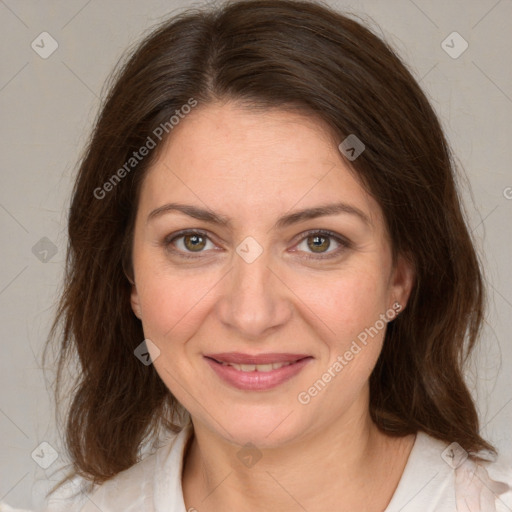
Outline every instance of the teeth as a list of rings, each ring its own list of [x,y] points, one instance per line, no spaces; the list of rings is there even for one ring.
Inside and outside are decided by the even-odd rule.
[[[276,369],[280,368],[284,366],[287,366],[293,363],[291,362],[287,362],[283,363],[272,363],[272,369]]]
[[[249,364],[241,364],[240,367],[241,370],[245,372],[249,372],[257,370],[256,369],[257,365]]]
[[[237,370],[245,372],[250,372],[254,371],[263,372],[268,372],[292,364],[292,362],[277,363],[261,364],[256,365],[254,364],[242,364],[228,363],[222,362],[223,365],[227,366],[231,366]]]

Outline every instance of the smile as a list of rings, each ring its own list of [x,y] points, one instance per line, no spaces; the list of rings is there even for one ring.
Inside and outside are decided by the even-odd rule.
[[[226,353],[204,356],[206,361],[220,379],[231,386],[243,390],[260,391],[272,389],[287,381],[298,374],[314,358],[303,354],[264,354],[257,356],[238,353]]]
[[[245,372],[250,372],[254,371],[261,372],[267,372],[281,368],[281,367],[293,364],[292,362],[282,363],[257,364],[243,364],[229,363],[218,361],[221,364],[225,366],[231,366],[237,370]]]

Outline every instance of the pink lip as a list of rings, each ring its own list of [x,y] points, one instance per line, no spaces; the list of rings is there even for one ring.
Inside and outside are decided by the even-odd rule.
[[[307,354],[277,353],[266,353],[257,355],[253,355],[235,352],[230,352],[228,353],[207,354],[204,356],[222,362],[240,364],[258,364],[281,363],[297,361],[310,356]]]
[[[298,374],[308,363],[313,358],[310,356],[304,356],[288,354],[267,354],[256,357],[247,355],[230,353],[230,354],[216,354],[215,359],[210,356],[205,356],[206,361],[222,380],[238,389],[244,390],[261,391],[271,389],[283,383]],[[268,364],[272,362],[287,362],[296,361],[291,364],[277,369],[266,372],[260,372],[256,370],[248,372],[238,370],[231,366],[224,365],[218,362],[220,360],[226,362],[238,364]],[[231,360],[225,358],[229,355]]]

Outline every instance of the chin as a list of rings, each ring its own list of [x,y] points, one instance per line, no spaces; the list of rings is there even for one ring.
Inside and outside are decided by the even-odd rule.
[[[291,442],[302,434],[304,427],[297,411],[290,407],[255,405],[247,405],[241,407],[237,406],[230,410],[224,409],[221,424],[225,427],[226,431],[217,425],[213,425],[216,432],[230,442],[243,446],[247,443],[251,443],[261,449],[271,449]]]

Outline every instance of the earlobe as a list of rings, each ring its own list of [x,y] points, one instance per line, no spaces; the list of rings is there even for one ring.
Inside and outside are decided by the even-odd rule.
[[[137,318],[141,319],[142,313],[141,315],[141,310],[140,306],[138,293],[135,284],[133,284],[130,299],[131,306],[134,313],[137,317]]]
[[[403,311],[406,307],[409,298],[415,281],[415,272],[414,265],[410,259],[402,255],[400,255],[397,260],[394,272],[393,285],[393,292],[392,296],[394,301],[400,304],[400,311]]]

